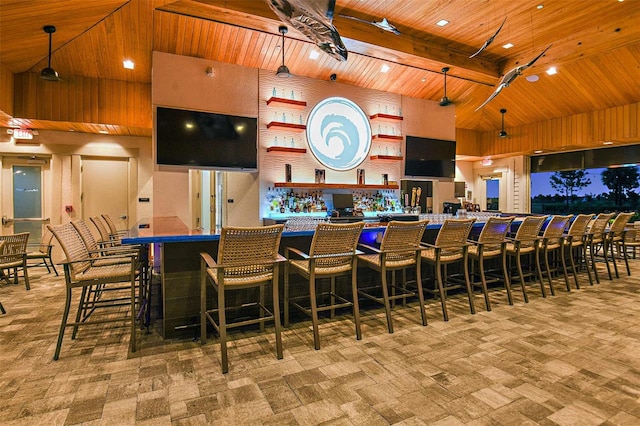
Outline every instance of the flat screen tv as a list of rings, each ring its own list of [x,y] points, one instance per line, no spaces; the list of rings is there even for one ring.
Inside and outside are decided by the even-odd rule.
[[[237,116],[206,112],[161,107],[157,107],[156,111],[155,146],[155,153],[156,163],[161,166],[180,166],[192,168],[221,169],[228,169],[250,171],[257,171],[257,118]]]
[[[455,178],[455,166],[456,142],[454,141],[408,136],[406,138],[405,163],[405,175],[411,177],[428,177],[451,178]]]

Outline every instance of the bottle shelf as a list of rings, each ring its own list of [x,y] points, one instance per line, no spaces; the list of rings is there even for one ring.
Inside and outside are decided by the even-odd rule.
[[[399,189],[399,184],[390,184],[386,185],[382,184],[342,184],[320,183],[286,182],[276,182],[273,187],[280,188],[299,188],[322,189],[371,189],[392,190]]]
[[[373,141],[374,140],[382,140],[399,142],[403,141],[403,136],[401,135],[392,135],[380,134],[376,134],[372,136]]]
[[[382,113],[378,113],[370,116],[370,120],[382,120],[397,121],[401,121],[403,120],[403,116]]]
[[[303,108],[307,105],[306,101],[301,101],[278,97],[272,97],[266,100],[267,105],[271,105],[272,103],[285,105]]]
[[[269,146],[271,147],[267,147],[267,152],[276,152],[295,153],[305,153],[308,151],[304,148],[287,147],[279,146]]]
[[[400,156],[384,155],[374,155],[369,157],[372,160],[386,160],[399,161],[403,159],[404,158]]]
[[[273,127],[291,130],[302,131],[306,129],[306,125],[301,124],[289,123],[272,121],[272,122],[267,123],[266,127],[269,129]]]

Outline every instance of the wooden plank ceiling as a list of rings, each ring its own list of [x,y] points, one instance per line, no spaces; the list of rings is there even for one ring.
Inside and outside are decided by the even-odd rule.
[[[323,53],[316,61],[308,58],[315,46],[294,29],[288,32],[285,47],[285,62],[294,75],[327,80],[335,72],[339,82],[413,97],[438,100],[443,96],[442,66],[450,67],[446,95],[455,103],[457,128],[491,132],[501,127],[500,108],[507,108],[506,123],[511,127],[640,101],[640,1],[585,0],[336,0],[334,23],[349,51],[348,61],[339,62]],[[151,56],[153,50],[258,68],[276,70],[281,61],[279,22],[264,0],[225,1],[209,0],[29,0],[0,0],[0,64],[17,76],[23,73],[39,73],[48,63],[48,35],[41,30],[44,25],[55,25],[58,29],[53,35],[51,65],[63,79],[82,78],[148,84],[151,78]],[[551,44],[548,53],[479,112],[474,111],[493,91],[502,74],[513,67],[527,62]],[[73,127],[77,131],[95,132],[101,127],[78,119],[58,122],[30,117],[14,117],[14,122],[27,127],[59,130]],[[151,114],[109,124],[120,134],[151,134]],[[497,28],[506,16],[506,24],[494,42],[476,58],[469,58]],[[352,18],[373,22],[385,18],[399,29],[402,34],[396,35]],[[135,70],[127,70],[122,67],[123,58],[134,60]],[[0,126],[8,127],[11,116],[0,113]],[[551,76],[543,72],[553,65],[559,72]],[[435,24],[440,19],[449,20],[448,26],[440,27]],[[151,112],[150,97],[142,110]],[[379,71],[384,63],[390,68],[386,74]],[[533,75],[540,77],[535,83],[525,79]],[[507,43],[513,43],[512,49],[502,48]]]

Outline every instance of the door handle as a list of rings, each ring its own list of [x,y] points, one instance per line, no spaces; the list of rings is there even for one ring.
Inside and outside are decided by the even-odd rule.
[[[120,215],[119,218],[124,220],[127,219],[127,215]]]
[[[2,221],[2,225],[7,225],[13,222],[13,219],[6,216],[2,216],[1,223]]]

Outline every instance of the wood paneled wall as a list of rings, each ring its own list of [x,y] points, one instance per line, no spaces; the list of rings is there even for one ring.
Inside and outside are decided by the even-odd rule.
[[[15,87],[14,116],[31,119],[72,122],[110,124],[123,126],[152,128],[151,95],[151,84],[73,76],[65,77],[62,81],[52,82],[41,80],[37,73],[21,73],[15,75]]]
[[[640,142],[640,103],[626,105],[559,118],[551,119],[514,128],[505,128],[509,136],[505,138],[498,138],[498,131],[486,132],[481,133],[482,156],[528,154],[533,154],[535,150],[551,151],[576,150],[602,146],[604,141],[611,141],[615,144],[630,144]],[[457,129],[458,135],[465,135],[462,139],[468,142],[467,133]],[[466,143],[462,146],[467,147]]]
[[[0,63],[0,111],[1,111],[9,115],[13,115],[14,82],[14,76],[12,72],[7,68]]]

